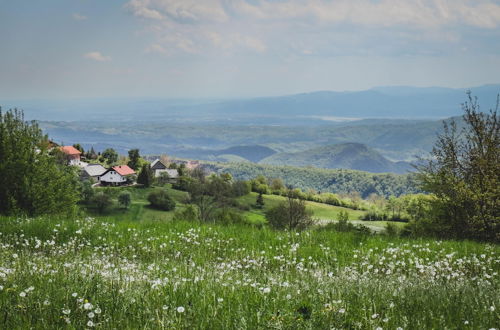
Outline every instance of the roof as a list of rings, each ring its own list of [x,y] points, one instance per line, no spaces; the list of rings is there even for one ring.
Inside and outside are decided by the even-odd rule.
[[[88,175],[93,177],[95,176],[99,176],[103,174],[107,171],[102,165],[98,164],[90,164],[83,168],[83,169]]]
[[[133,169],[126,165],[119,165],[121,166],[116,166],[112,167],[112,169],[122,176],[125,176],[135,174],[135,172]]]
[[[80,151],[72,146],[64,146],[60,147],[60,150],[67,155],[80,155],[81,153]]]
[[[160,159],[156,159],[151,163],[151,167],[153,170],[162,169],[166,169],[167,167]]]

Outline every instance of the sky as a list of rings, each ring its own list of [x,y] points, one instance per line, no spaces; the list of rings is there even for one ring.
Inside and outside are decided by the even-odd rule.
[[[500,82],[500,0],[209,0],[0,0],[0,99],[128,97],[203,98],[231,98],[280,95],[323,90],[363,90],[378,86],[436,86],[462,88]]]

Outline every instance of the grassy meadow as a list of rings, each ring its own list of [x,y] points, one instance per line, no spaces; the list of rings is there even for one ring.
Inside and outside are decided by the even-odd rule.
[[[160,220],[71,219],[46,217],[33,219],[1,218],[0,225],[0,323],[4,329],[51,328],[151,329],[156,328],[193,329],[248,329],[271,328],[315,329],[338,328],[367,329],[486,329],[498,327],[500,314],[499,247],[469,242],[448,242],[391,238],[380,235],[363,235],[351,233],[339,233],[321,228],[303,232],[281,232],[245,225],[216,225]]]

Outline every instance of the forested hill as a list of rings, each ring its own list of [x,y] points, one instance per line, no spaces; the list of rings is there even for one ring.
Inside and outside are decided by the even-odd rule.
[[[358,170],[376,173],[384,173],[388,172],[397,173],[406,173],[412,169],[409,163],[405,162],[393,162],[382,156],[379,152],[360,143],[344,143],[315,148],[299,152],[275,154],[262,160],[261,163],[273,165],[308,166],[331,169],[340,168]]]
[[[417,184],[415,174],[409,174],[401,175],[388,173],[378,174],[353,170],[337,169],[321,169],[309,167],[276,166],[250,163],[213,163],[209,165],[215,171],[220,173],[225,172],[232,174],[235,179],[249,180],[263,174],[266,178],[281,178],[286,185],[290,185],[295,188],[300,188],[304,190],[312,189],[321,192],[344,193],[359,192],[364,199],[373,193],[388,197],[392,195],[399,196],[404,194],[421,192]]]

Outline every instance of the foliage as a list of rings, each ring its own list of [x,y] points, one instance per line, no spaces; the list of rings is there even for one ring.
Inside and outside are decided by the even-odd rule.
[[[115,164],[117,162],[118,158],[118,153],[112,148],[108,148],[104,150],[101,155],[103,161],[107,163],[109,165]]]
[[[176,205],[176,203],[175,202],[167,192],[167,191],[163,189],[158,188],[154,190],[148,195],[147,199],[152,207],[166,211],[169,211],[174,209]]]
[[[159,176],[156,179],[157,184],[162,185],[164,185],[170,182],[170,177],[168,173],[166,172],[161,172]]]
[[[106,193],[102,191],[101,192],[97,192],[94,196],[92,200],[93,203],[99,213],[102,214],[109,210],[112,206],[113,202],[109,194]]]
[[[84,180],[81,184],[81,201],[86,204],[89,204],[92,200],[95,194],[95,192],[92,186],[92,182],[89,180]]]
[[[359,192],[362,198],[366,198],[374,193],[380,196],[388,197],[392,195],[399,196],[405,194],[421,192],[416,180],[416,174],[410,174],[400,175],[387,173],[381,174],[377,174],[352,170],[338,169],[323,169],[308,167],[276,166],[247,163],[229,163],[212,165],[218,173],[231,173],[236,180],[252,180],[252,191],[267,193],[269,183],[267,178],[281,178],[285,185],[304,190],[311,189],[323,193],[347,194],[353,191]]]
[[[184,208],[176,211],[173,218],[176,221],[192,221],[199,220],[198,212],[195,206],[193,205],[188,205]]]
[[[455,121],[443,124],[444,128],[443,133],[439,135],[429,161],[419,167],[419,178],[425,190],[434,194],[436,198],[432,201],[429,226],[426,228],[428,233],[443,237],[480,239],[500,242],[500,124],[498,120],[498,101],[497,108],[486,113],[481,112],[477,100],[468,93],[469,100],[462,105],[464,126],[460,130]]]
[[[141,155],[140,157],[139,149],[132,149],[128,151],[128,154],[129,160],[127,164],[129,167],[135,170],[137,170],[140,168],[141,162]]]
[[[123,206],[124,208],[128,208],[130,206],[131,202],[131,193],[128,191],[122,191],[118,196],[118,200],[119,204]]]
[[[257,208],[262,209],[264,206],[265,205],[262,193],[258,193],[256,200],[256,204],[255,204]]]
[[[279,205],[267,211],[265,215],[269,223],[272,227],[277,229],[298,230],[302,230],[307,228],[314,224],[311,211],[307,209],[304,200],[297,199],[290,195],[285,202],[280,203]]]
[[[141,184],[145,187],[149,187],[153,184],[154,178],[154,174],[152,169],[151,168],[150,164],[144,164],[137,178],[137,183]]]
[[[35,215],[51,213],[72,212],[78,199],[77,176],[73,167],[63,165],[53,156],[49,154],[50,144],[47,137],[43,135],[37,123],[24,121],[23,112],[16,110],[10,110],[3,114],[0,108],[0,214],[10,214],[21,213],[31,215]]]

